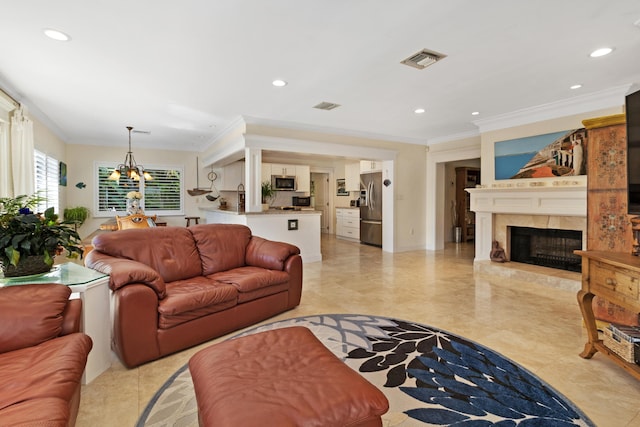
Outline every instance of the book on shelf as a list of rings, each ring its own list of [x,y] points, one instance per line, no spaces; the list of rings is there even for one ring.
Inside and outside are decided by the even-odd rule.
[[[640,343],[640,327],[634,326],[629,326],[612,323],[608,326],[613,335],[619,338],[628,342],[636,343]]]

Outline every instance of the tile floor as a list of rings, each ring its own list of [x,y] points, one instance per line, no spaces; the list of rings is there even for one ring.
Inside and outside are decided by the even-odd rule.
[[[449,244],[444,251],[416,251],[393,254],[383,253],[380,249],[328,237],[322,239],[323,262],[305,264],[302,302],[300,307],[263,322],[321,313],[358,313],[380,315],[420,322],[452,332],[490,347],[522,365],[546,381],[576,404],[600,427],[640,426],[640,383],[598,353],[590,360],[581,359],[578,354],[583,348],[586,338],[574,291],[542,284],[522,281],[522,274],[516,279],[480,271],[473,273],[473,244]],[[197,351],[211,344],[211,342],[127,371],[116,359],[110,369],[82,389],[81,403],[77,426],[133,426],[156,390]]]

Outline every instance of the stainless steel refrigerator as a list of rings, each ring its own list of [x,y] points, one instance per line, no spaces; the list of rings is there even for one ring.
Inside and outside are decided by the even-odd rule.
[[[374,172],[372,173],[365,173],[360,175],[361,186],[360,209],[360,239],[361,243],[382,247],[382,172]]]

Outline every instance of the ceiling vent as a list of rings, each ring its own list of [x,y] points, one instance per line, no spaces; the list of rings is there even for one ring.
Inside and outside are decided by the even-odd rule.
[[[446,57],[446,55],[425,49],[423,49],[404,60],[400,63],[419,69],[423,69],[429,66]]]
[[[333,103],[327,102],[322,102],[312,107],[314,108],[324,110],[331,110],[336,108],[340,106],[341,105]]]

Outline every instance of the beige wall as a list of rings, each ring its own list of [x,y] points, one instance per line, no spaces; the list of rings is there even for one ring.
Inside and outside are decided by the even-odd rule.
[[[424,146],[366,138],[259,126],[251,126],[251,132],[263,135],[356,146],[363,146],[363,154],[370,147],[396,151],[395,176],[391,178],[395,189],[394,225],[395,245],[397,251],[425,248],[427,204],[424,196],[427,192],[426,175],[426,158]],[[45,126],[34,118],[35,147],[67,163],[68,167],[68,187],[61,187],[61,208],[76,206],[88,206],[93,212],[95,195],[94,167],[95,161],[107,161],[122,162],[127,148],[66,144]],[[494,143],[498,141],[582,127],[582,119],[621,113],[622,107],[595,111],[591,113],[564,117],[551,120],[483,133],[480,137],[482,152],[482,184],[491,184],[494,180]],[[196,153],[166,150],[136,149],[134,153],[137,161],[144,165],[178,165],[185,168],[185,188],[194,188],[196,184],[195,163]],[[190,216],[202,216],[198,207],[202,204],[211,204],[203,196],[192,197],[185,193],[185,215]],[[454,150],[458,147],[477,144],[477,138],[444,143],[429,147],[432,152]],[[93,231],[106,219],[92,216],[79,231],[83,237]],[[334,179],[344,178],[344,160],[336,159],[333,163]],[[445,173],[442,184],[445,195],[450,193],[453,164]],[[334,195],[334,206],[347,206],[353,197],[339,197]],[[170,225],[184,225],[184,216],[165,218]],[[206,175],[208,169],[201,167],[200,186],[207,186]],[[82,180],[87,186],[83,189],[78,189],[74,185]],[[450,239],[449,233],[445,231],[446,241]],[[449,220],[443,222],[448,230]]]

